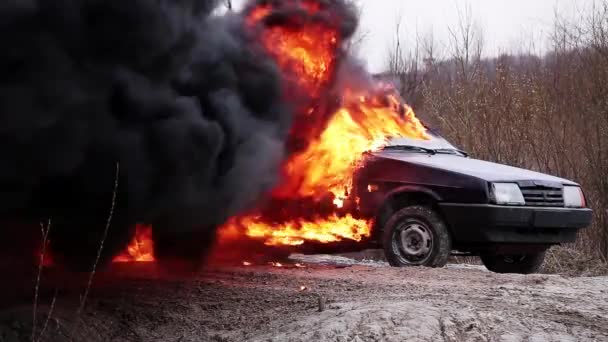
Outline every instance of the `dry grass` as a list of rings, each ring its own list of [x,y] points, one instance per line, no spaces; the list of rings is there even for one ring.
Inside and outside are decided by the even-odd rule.
[[[118,190],[120,170],[120,166],[117,162],[114,186],[111,203],[104,231],[100,240],[95,261],[92,266],[92,270],[89,274],[88,280],[84,292],[80,298],[79,304],[75,314],[74,324],[69,335],[74,339],[75,334],[79,329],[80,317],[85,307],[87,298],[92,287],[97,268],[103,251],[106,238],[107,238],[114,214]],[[31,341],[40,341],[45,338],[44,334],[52,317],[56,302],[58,292],[56,289],[44,322],[38,335],[36,335],[38,308],[38,298],[45,255],[48,238],[51,226],[50,218],[46,226],[41,223],[42,243],[42,248],[35,285],[33,307],[33,318],[31,336]]]
[[[591,272],[588,265],[599,272],[605,269],[602,261],[608,258],[608,117],[608,6],[608,0],[595,2],[594,10],[573,22],[562,21],[557,15],[552,42],[552,51],[543,57],[523,48],[515,54],[504,54],[494,59],[483,59],[483,34],[476,29],[469,15],[463,16],[460,24],[451,30],[450,42],[440,42],[449,49],[443,58],[436,58],[432,41],[423,41],[414,46],[415,52],[391,52],[388,64],[401,81],[401,91],[407,101],[413,103],[416,111],[423,119],[439,129],[446,138],[476,158],[517,166],[574,180],[583,186],[589,206],[594,209],[594,218],[591,228],[582,230],[575,245],[550,251],[547,270],[562,272],[569,268],[575,273]],[[400,49],[407,44],[401,44],[392,50]],[[398,57],[406,61],[394,61]]]
[[[551,248],[547,253],[543,267],[542,272],[549,273],[560,274],[570,276],[597,276],[608,275],[608,263],[600,257],[594,256],[588,252],[578,250],[573,247],[563,246]]]

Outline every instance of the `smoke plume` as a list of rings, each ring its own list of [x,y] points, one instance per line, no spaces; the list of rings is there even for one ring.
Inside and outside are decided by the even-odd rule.
[[[285,197],[306,178],[289,174],[286,167],[320,138],[341,103],[345,89],[368,77],[344,47],[357,28],[357,10],[345,0],[250,0],[240,13],[212,14],[218,0],[10,0],[0,3],[0,139],[0,217],[40,220],[52,219],[51,245],[61,258],[89,266],[104,231],[109,210],[113,208],[112,224],[103,256],[106,260],[126,245],[136,223],[152,224],[156,255],[194,257],[212,238],[216,228],[239,213],[286,208]],[[311,199],[291,200],[293,208],[306,208]],[[112,201],[117,180],[116,201]]]
[[[70,233],[91,229],[103,225],[111,204],[117,165],[121,168],[114,220],[127,226],[137,222],[154,223],[176,230],[214,227],[241,210],[252,205],[274,185],[279,166],[284,157],[284,147],[291,121],[291,110],[283,101],[281,79],[276,64],[247,31],[240,15],[211,16],[216,1],[190,0],[11,0],[0,3],[0,144],[0,213],[5,216],[16,216],[37,219],[52,217],[57,225],[68,225]],[[62,241],[62,227],[55,229],[55,240]]]

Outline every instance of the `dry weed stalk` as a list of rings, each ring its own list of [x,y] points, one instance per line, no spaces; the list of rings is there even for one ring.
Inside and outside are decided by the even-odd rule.
[[[50,308],[40,333],[36,341],[41,341],[43,337],[49,322],[52,316],[54,309],[57,296],[58,292],[59,291],[55,290],[55,293],[51,302]]]
[[[78,327],[80,321],[79,318],[84,308],[96,271],[104,246],[105,241],[107,237],[114,213],[119,182],[120,165],[116,162],[116,169],[114,186],[111,204],[109,212],[104,230],[97,253],[96,258],[89,276],[86,288],[80,300],[80,304],[77,310],[76,315],[76,322],[72,331],[71,337]]]
[[[51,226],[51,219],[49,219],[46,226],[46,228],[42,222],[40,224],[41,231],[42,249],[40,255],[37,275],[36,280],[33,307],[33,318],[31,339],[34,341],[37,321],[37,313],[39,290],[41,277],[46,251],[48,236]],[[53,301],[54,304],[54,298]]]

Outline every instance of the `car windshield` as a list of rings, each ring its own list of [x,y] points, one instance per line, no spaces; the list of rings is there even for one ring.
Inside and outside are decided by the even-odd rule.
[[[405,137],[396,137],[390,138],[384,148],[386,150],[409,150],[421,152],[437,153],[461,154],[466,156],[466,153],[451,144],[437,133],[428,128],[427,132],[430,138],[427,140],[417,139]]]

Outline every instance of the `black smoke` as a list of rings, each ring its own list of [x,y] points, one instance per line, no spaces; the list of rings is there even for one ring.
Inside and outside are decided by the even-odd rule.
[[[190,0],[4,0],[0,7],[0,213],[4,216],[38,219],[51,218],[56,222],[55,239],[62,240],[62,229],[79,238],[79,232],[95,231],[85,237],[97,240],[110,208],[117,164],[120,170],[113,230],[124,229],[136,222],[151,223],[174,230],[211,229],[238,212],[253,205],[274,185],[291,121],[291,111],[283,101],[281,80],[277,67],[248,32],[240,15],[213,16],[216,1]]]
[[[253,12],[256,8],[265,7],[273,9],[263,20],[266,27],[271,27],[275,25],[288,26],[296,30],[302,25],[319,24],[338,31],[341,40],[345,41],[352,37],[356,31],[358,26],[358,9],[352,1],[344,0],[251,0],[247,2],[243,11],[247,15]],[[316,10],[309,10],[312,8]]]

